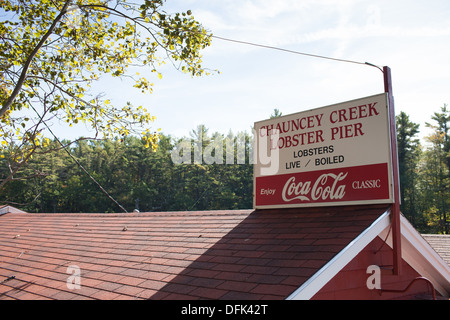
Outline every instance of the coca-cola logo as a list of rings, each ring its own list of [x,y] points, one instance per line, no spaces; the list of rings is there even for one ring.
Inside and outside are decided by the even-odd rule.
[[[338,184],[347,177],[348,173],[341,172],[340,174],[326,173],[322,174],[313,184],[312,181],[302,181],[296,182],[296,178],[294,176],[288,179],[283,187],[282,198],[286,203],[294,200],[306,201],[328,200],[341,200],[345,195],[346,184]]]

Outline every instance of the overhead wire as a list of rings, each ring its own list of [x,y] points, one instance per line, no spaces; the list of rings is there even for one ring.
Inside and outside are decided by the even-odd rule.
[[[365,63],[349,60],[333,58],[320,55],[306,53],[288,49],[272,46],[260,44],[255,43],[246,41],[236,40],[222,37],[213,35],[212,37],[218,39],[225,41],[242,44],[259,47],[286,52],[301,55],[318,58],[344,62],[359,64],[365,64]]]
[[[67,149],[53,132],[50,127],[49,127],[45,121],[42,121],[54,138],[72,159],[80,168],[97,186],[103,193],[121,209],[124,213],[128,213],[128,211],[116,200],[104,189],[101,185],[84,167]],[[39,114],[30,102],[31,109],[32,108],[35,112],[39,117]]]
[[[274,50],[300,55],[316,58],[329,60],[339,62],[349,63],[361,65],[365,65],[377,68],[383,72],[381,67],[371,63],[352,60],[346,59],[336,58],[322,55],[307,53],[289,49],[273,46],[261,44],[245,41],[227,38],[220,36],[215,35],[211,35],[212,38],[235,43],[264,48]]]
[[[328,56],[322,55],[303,52],[295,50],[288,49],[275,46],[267,45],[253,42],[234,39],[229,38],[213,34],[211,31],[205,31],[211,33],[210,34],[209,37],[224,41],[240,44],[268,49],[280,51],[288,53],[300,55],[315,58],[324,59],[337,62],[351,63],[353,64],[364,65],[377,68],[384,74],[382,67],[376,65],[369,62],[365,62],[347,59],[336,58]],[[200,32],[192,30],[180,30],[180,31],[193,33],[196,34],[200,34]]]

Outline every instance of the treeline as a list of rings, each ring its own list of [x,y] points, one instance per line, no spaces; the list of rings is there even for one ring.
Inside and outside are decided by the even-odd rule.
[[[42,152],[37,152],[21,173],[24,178],[8,182],[0,192],[0,202],[15,205],[28,212],[122,212],[121,206],[128,211],[175,211],[252,208],[253,168],[249,160],[251,138],[247,133],[230,134],[226,137],[218,133],[210,135],[204,126],[200,126],[191,132],[191,137],[179,139],[161,134],[157,151],[145,147],[145,141],[134,137],[128,137],[123,140],[79,141],[66,147],[73,158],[63,149],[57,141],[51,141]],[[206,164],[202,161],[196,161],[196,148],[206,149],[214,141],[219,142],[231,141],[236,152],[231,152],[234,164],[226,164],[231,162],[230,153],[223,153],[223,165],[215,164]],[[177,146],[187,141],[192,142],[192,162],[178,164],[172,160],[172,152]],[[0,176],[5,177],[9,174],[8,167],[8,158],[6,154],[2,161]],[[245,163],[238,161],[239,150],[246,152]],[[63,146],[69,141],[62,141]]]
[[[122,207],[129,211],[180,211],[226,209],[247,209],[253,207],[253,195],[252,136],[247,133],[230,134],[210,133],[203,125],[193,130],[189,137],[177,138],[162,134],[156,152],[145,147],[145,142],[133,136],[122,140],[86,141],[82,140],[66,146],[72,157],[60,145],[58,141],[51,141],[42,151],[36,152],[31,161],[20,172],[20,178],[8,182],[0,191],[0,203],[15,205],[29,212],[120,212]],[[432,133],[421,142],[418,137],[420,130],[419,125],[411,122],[407,114],[402,112],[397,117],[397,134],[401,184],[402,212],[417,229],[424,233],[449,233],[450,181],[450,144],[449,129],[450,113],[445,104],[439,111],[434,114],[427,125]],[[10,172],[10,157],[5,153],[1,159],[0,176],[5,178]],[[208,154],[215,162],[209,164],[197,156],[202,153]],[[184,153],[177,150],[180,146],[184,147]],[[177,158],[173,158],[174,150]]]
[[[408,115],[403,112],[396,116],[401,197],[401,211],[418,230],[424,233],[449,233],[450,226],[449,216],[450,194],[450,138],[449,134],[450,112],[445,104],[439,112],[435,112],[426,126],[432,130],[422,143],[417,137],[420,129],[418,124],[411,122]]]

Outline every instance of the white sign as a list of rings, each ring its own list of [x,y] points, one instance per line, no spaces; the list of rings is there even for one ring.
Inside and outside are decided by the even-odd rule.
[[[254,168],[254,208],[336,205],[370,203],[392,203],[392,186],[388,107],[386,93],[361,99],[337,104],[255,123],[256,138],[255,143],[257,159]]]

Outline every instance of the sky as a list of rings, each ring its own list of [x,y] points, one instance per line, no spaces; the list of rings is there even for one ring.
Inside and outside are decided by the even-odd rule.
[[[450,0],[391,0],[387,1],[369,0],[167,0],[164,10],[170,13],[191,10],[195,18],[216,36],[307,53],[391,67],[396,115],[403,110],[412,121],[420,124],[421,136],[426,134],[425,122],[430,122],[433,112],[439,112],[444,103],[450,103]],[[161,81],[148,73],[154,84],[154,93],[145,96],[134,90],[123,90],[123,84],[119,80],[102,84],[102,89],[112,102],[130,101],[136,105],[143,104],[157,118],[152,129],[161,128],[162,132],[179,138],[187,136],[196,126],[203,124],[212,132],[223,133],[245,131],[250,132],[254,122],[269,118],[276,107],[285,115],[374,95],[384,91],[382,72],[376,68],[365,65],[332,61],[221,40],[214,38],[210,47],[203,51],[204,66],[221,73],[195,79],[177,70],[169,63],[160,70],[163,75]]]

